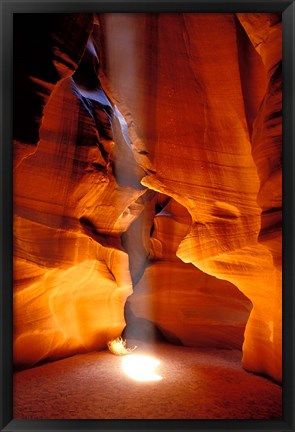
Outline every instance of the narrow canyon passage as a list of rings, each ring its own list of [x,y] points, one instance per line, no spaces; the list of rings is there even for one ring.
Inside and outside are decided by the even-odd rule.
[[[27,14],[25,21],[18,13],[14,17],[14,222],[13,310],[14,418],[64,418],[279,419],[282,415],[282,161],[282,31],[281,14],[273,13],[102,13],[76,14]],[[125,373],[130,370],[139,377],[145,371],[137,371],[136,355],[151,355],[150,381],[137,381]],[[109,342],[121,336],[137,349],[123,358],[106,350]]]
[[[14,379],[14,418],[31,419],[169,419],[280,419],[282,415],[282,387],[263,377],[246,372],[241,366],[241,351],[221,349],[192,348],[163,343],[149,344],[136,340],[130,340],[128,346],[139,346],[133,353],[149,355],[160,361],[155,370],[161,379],[156,381],[136,381],[125,374],[122,368],[122,361],[128,357],[114,356],[109,351],[94,352],[75,356],[16,373]]]

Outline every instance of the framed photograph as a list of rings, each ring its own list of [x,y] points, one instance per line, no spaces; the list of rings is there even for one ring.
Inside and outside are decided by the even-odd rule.
[[[293,300],[294,140],[294,1],[162,1],[16,2],[1,0],[1,253],[1,394],[0,431],[168,431],[267,430],[294,431],[294,304]]]

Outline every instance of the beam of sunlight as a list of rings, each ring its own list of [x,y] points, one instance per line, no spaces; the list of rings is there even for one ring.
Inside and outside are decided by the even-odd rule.
[[[122,359],[122,368],[126,375],[132,379],[136,381],[157,381],[162,380],[162,376],[161,376],[155,372],[156,367],[160,364],[160,361],[150,356],[138,354],[131,354],[133,355],[128,355]]]

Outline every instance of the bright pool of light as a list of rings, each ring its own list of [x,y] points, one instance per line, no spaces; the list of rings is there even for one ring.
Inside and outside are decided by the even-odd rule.
[[[163,378],[155,371],[156,367],[160,364],[160,361],[150,356],[138,354],[131,354],[123,357],[122,362],[122,368],[125,373],[132,379],[138,381],[158,381]]]

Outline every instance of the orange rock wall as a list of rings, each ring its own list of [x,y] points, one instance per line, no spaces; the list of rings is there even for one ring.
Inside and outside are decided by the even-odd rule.
[[[15,337],[14,352],[16,365],[27,366],[42,360],[105,347],[107,340],[120,335],[125,326],[124,306],[128,296],[128,307],[134,316],[153,322],[167,339],[175,343],[243,348],[243,366],[281,381],[281,116],[281,28],[280,17],[274,14],[211,14],[101,14],[89,25],[89,17],[77,15],[70,17],[77,29],[72,43],[59,45],[48,65],[55,65],[60,57],[70,68],[44,80],[40,70],[34,76],[28,67],[15,78],[21,84],[23,75],[33,84],[39,79],[43,93],[32,88],[30,93],[42,96],[37,104],[43,115],[41,126],[34,115],[28,121],[38,130],[38,144],[27,130],[18,126],[15,132],[15,303]],[[50,41],[62,41],[63,31],[50,30]],[[67,28],[69,17],[64,17],[62,28]],[[92,34],[87,42],[85,31]]]
[[[280,108],[281,89],[279,77],[281,54],[281,24],[279,16],[268,14],[173,14],[138,18],[140,23],[132,27],[134,16],[125,16],[120,27],[120,16],[104,15],[102,19],[108,55],[104,61],[110,91],[127,118],[130,110],[129,129],[137,161],[148,171],[142,182],[145,186],[171,196],[188,210],[192,220],[190,230],[177,249],[177,256],[185,262],[191,262],[206,273],[231,282],[249,298],[254,306],[247,324],[243,349],[243,363],[245,368],[272,376],[276,380],[281,381],[281,324],[280,217],[281,127]],[[120,36],[130,19],[132,48],[127,49],[128,81],[124,81],[124,60],[120,54],[122,47],[117,43],[112,46],[111,39],[121,40]],[[139,53],[135,65],[128,61],[135,49]],[[120,65],[119,77],[113,69],[114,58]],[[143,146],[149,155],[142,155]],[[136,96],[130,97],[132,87]]]
[[[49,98],[42,99],[42,92],[37,94],[45,105],[42,120],[38,129],[39,140],[32,153],[32,143],[25,143],[30,135],[26,129],[16,130],[22,133],[22,147],[16,146],[14,181],[14,251],[15,255],[14,272],[14,359],[17,367],[26,367],[46,359],[54,359],[80,352],[105,348],[107,341],[120,335],[125,325],[124,314],[125,299],[132,293],[132,283],[128,267],[129,259],[121,244],[120,236],[140,213],[144,205],[136,202],[145,189],[140,185],[130,157],[122,156],[125,143],[121,141],[121,148],[114,144],[111,125],[104,107],[95,101],[87,101],[82,93],[89,90],[80,87],[81,76],[88,67],[89,78],[93,72],[88,63],[92,45],[85,46],[88,38],[83,38],[86,26],[79,28],[79,15],[71,18],[76,20],[76,43],[81,56],[69,76],[64,76],[54,85]],[[60,55],[65,64],[71,64],[72,45],[63,44],[63,51],[48,59],[48,66],[56,65]],[[119,155],[117,164],[125,163],[128,173],[127,184],[115,178],[115,153]],[[68,16],[63,16],[64,38],[67,27]],[[37,16],[31,19],[38,30],[40,24]],[[50,17],[50,24],[60,24],[61,16],[55,20]],[[34,111],[31,106],[31,124],[35,125]],[[96,88],[98,82],[97,78],[87,86]],[[117,135],[121,140],[120,126],[117,126]],[[57,35],[53,32],[51,39],[56,41]],[[92,23],[88,29],[89,35],[92,31]],[[35,81],[35,77],[29,79]]]

